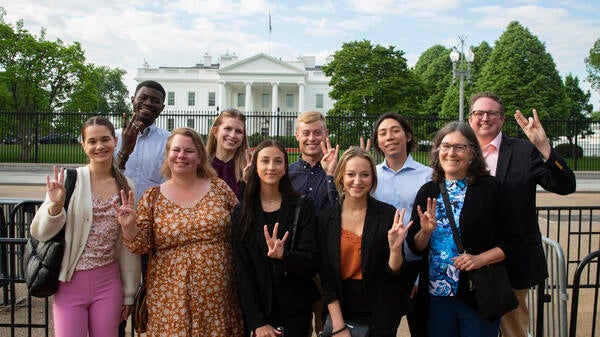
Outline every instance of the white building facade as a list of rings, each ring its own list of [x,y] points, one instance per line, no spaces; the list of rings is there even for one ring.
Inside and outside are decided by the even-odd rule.
[[[162,84],[167,93],[164,114],[175,113],[184,113],[188,115],[214,113],[229,108],[235,108],[244,112],[247,116],[259,115],[263,118],[249,118],[248,134],[259,133],[274,135],[276,129],[288,135],[291,127],[290,118],[283,120],[274,116],[296,116],[300,112],[308,110],[317,110],[326,114],[334,102],[329,96],[329,77],[325,76],[321,66],[315,65],[315,57],[310,56],[300,57],[295,61],[282,61],[262,53],[239,61],[236,55],[221,55],[218,63],[212,63],[212,57],[205,54],[203,63],[190,67],[164,67],[152,68],[145,64],[143,68],[139,68],[135,79],[138,83],[147,80],[155,80]],[[201,133],[206,133],[206,122],[194,127]],[[174,127],[191,125],[167,125],[168,130]]]

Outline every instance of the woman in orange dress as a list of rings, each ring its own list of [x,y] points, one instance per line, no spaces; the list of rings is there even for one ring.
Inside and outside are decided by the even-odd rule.
[[[181,128],[172,131],[167,143],[166,158],[162,170],[167,180],[159,186],[148,188],[137,207],[137,218],[132,208],[121,207],[122,215],[127,217],[127,223],[124,227],[124,241],[130,251],[139,254],[154,252],[148,270],[148,336],[213,336],[218,337],[243,336],[243,323],[234,278],[230,241],[231,213],[237,202],[236,196],[224,181],[218,178],[207,159],[204,145],[199,135],[191,128]]]

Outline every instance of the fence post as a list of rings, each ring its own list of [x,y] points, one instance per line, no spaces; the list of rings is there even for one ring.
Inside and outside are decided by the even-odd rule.
[[[578,166],[578,150],[577,152],[578,146],[578,130],[577,119],[575,119],[574,122],[574,134],[575,142],[574,140],[575,145],[573,149],[572,148],[573,154],[573,166],[572,170],[576,171]]]

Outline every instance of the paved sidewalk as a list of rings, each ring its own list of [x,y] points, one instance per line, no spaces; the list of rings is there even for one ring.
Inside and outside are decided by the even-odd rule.
[[[45,180],[47,175],[52,173],[52,164],[22,164],[0,163],[0,191],[2,191],[2,185],[45,185]],[[577,182],[577,192],[600,192],[600,172],[576,172]],[[544,192],[544,190],[538,186],[538,191]],[[76,165],[68,167],[76,167]]]

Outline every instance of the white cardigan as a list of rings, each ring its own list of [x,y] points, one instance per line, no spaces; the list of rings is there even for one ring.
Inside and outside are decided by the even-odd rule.
[[[59,280],[63,282],[69,282],[74,272],[75,267],[85,247],[93,219],[91,185],[89,166],[77,168],[77,180],[73,194],[70,200],[67,215],[63,208],[59,214],[51,216],[48,209],[54,204],[47,196],[34,217],[30,227],[31,235],[40,241],[47,241],[57,234],[62,228],[66,219],[65,236],[65,250],[60,272]],[[122,243],[122,235],[119,235],[116,247],[124,297],[124,305],[133,305],[136,291],[141,278],[141,267],[140,256],[130,253]],[[132,181],[127,178],[130,187],[135,195],[135,191]]]

